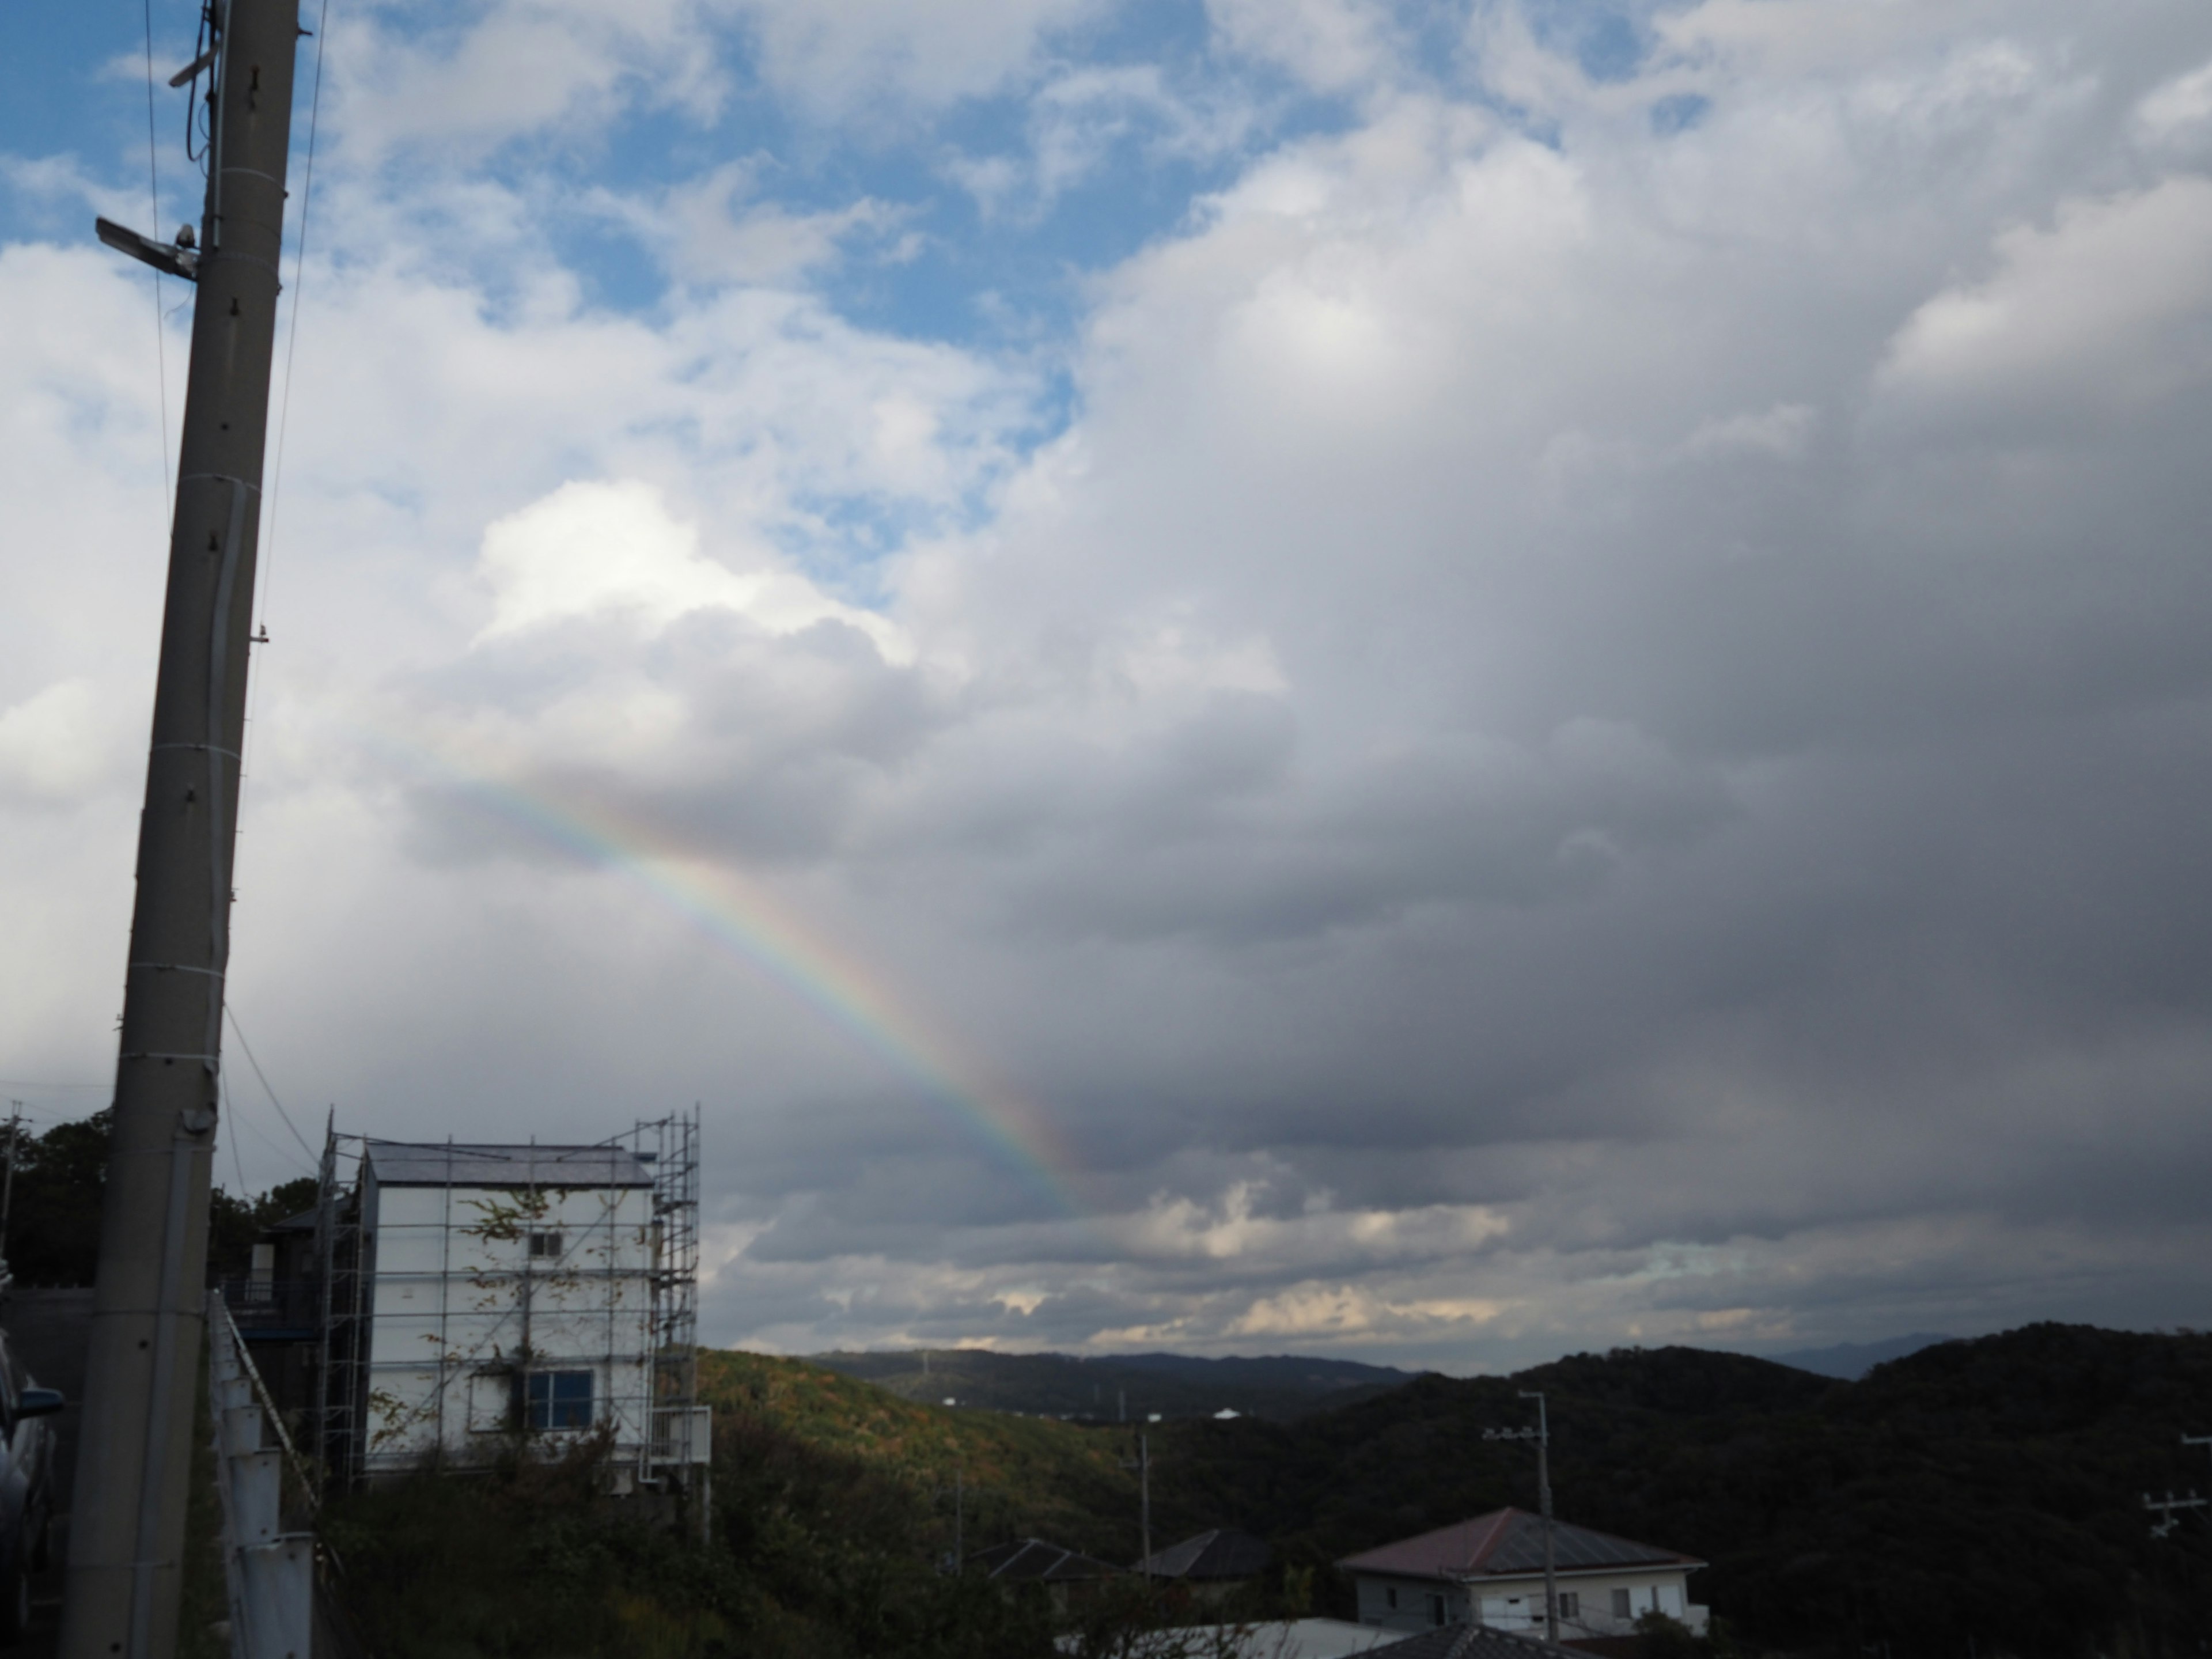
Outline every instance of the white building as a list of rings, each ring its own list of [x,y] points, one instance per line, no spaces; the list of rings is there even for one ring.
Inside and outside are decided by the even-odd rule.
[[[372,1139],[362,1142],[358,1213],[360,1263],[356,1470],[371,1477],[431,1462],[482,1463],[524,1435],[556,1447],[597,1431],[607,1435],[617,1471],[643,1473],[653,1460],[656,1396],[656,1273],[666,1241],[656,1213],[653,1157],[617,1145],[577,1146],[410,1144]]]
[[[1359,1623],[1409,1631],[1447,1625],[1475,1624],[1517,1633],[1541,1636],[1546,1628],[1543,1522],[1538,1515],[1516,1509],[1504,1509],[1346,1558],[1337,1565],[1354,1577]],[[1553,1547],[1561,1641],[1630,1634],[1638,1618],[1656,1610],[1702,1634],[1709,1610],[1688,1601],[1687,1575],[1705,1565],[1697,1559],[1555,1521]]]

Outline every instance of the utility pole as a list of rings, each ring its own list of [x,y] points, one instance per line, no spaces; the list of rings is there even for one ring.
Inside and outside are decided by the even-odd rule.
[[[23,1102],[11,1099],[4,1182],[0,1182],[0,1267],[5,1267],[9,1224],[12,1205],[12,1189]]]
[[[2190,1510],[2205,1508],[2212,1500],[2197,1495],[2192,1489],[2186,1498],[2176,1498],[2170,1489],[2162,1499],[2155,1499],[2147,1493],[2143,1497],[2144,1509],[2160,1517],[2152,1527],[2152,1537],[2163,1538],[2172,1533],[2179,1525],[2181,1513]]]
[[[1149,1496],[1149,1458],[1147,1437],[1141,1431],[1137,1437],[1138,1455],[1134,1460],[1124,1460],[1122,1468],[1133,1468],[1139,1471],[1140,1484],[1140,1529],[1141,1567],[1149,1589],[1152,1575]]]
[[[196,247],[189,227],[167,244],[100,221],[100,240],[198,286],[145,792],[76,1479],[61,1647],[62,1659],[169,1659],[175,1650],[203,1299],[240,767],[298,26],[298,0],[210,0],[202,17],[203,53],[172,84],[209,82],[206,204]]]
[[[1555,1528],[1551,1485],[1548,1475],[1548,1425],[1546,1397],[1541,1391],[1519,1391],[1519,1397],[1537,1401],[1540,1424],[1534,1429],[1504,1430],[1485,1429],[1483,1437],[1487,1440],[1528,1440],[1535,1443],[1539,1457],[1540,1504],[1544,1554],[1547,1640],[1555,1644],[1559,1641],[1558,1595],[1556,1587]]]

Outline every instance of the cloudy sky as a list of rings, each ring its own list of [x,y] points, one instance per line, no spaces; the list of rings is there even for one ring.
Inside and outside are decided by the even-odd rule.
[[[787,1352],[896,1344],[1334,1352],[1466,1371],[1639,1340],[1766,1350],[2053,1317],[2145,1327],[2212,1322],[2204,1179],[2212,1164],[2212,11],[2191,0],[337,0],[301,58],[285,447],[265,545],[231,988],[266,1086],[233,1047],[223,1182],[254,1189],[298,1173],[323,1124],[393,1137],[589,1139],[702,1102],[709,1213],[705,1335]],[[112,1066],[190,296],[93,243],[94,211],[165,231],[198,212],[179,93],[155,97],[160,206],[149,202],[144,18],[116,4],[9,8],[0,37],[0,1089],[45,1123],[98,1107]],[[191,8],[155,0],[158,79],[191,57]],[[311,195],[303,156],[318,52],[323,80]]]

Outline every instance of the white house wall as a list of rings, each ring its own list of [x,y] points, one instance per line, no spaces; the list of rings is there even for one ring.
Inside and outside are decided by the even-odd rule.
[[[1361,1573],[1355,1577],[1357,1618],[1361,1624],[1410,1631],[1474,1621],[1509,1632],[1540,1634],[1545,1627],[1543,1577],[1483,1580],[1470,1587],[1437,1579]],[[1566,1639],[1630,1633],[1636,1619],[1656,1608],[1700,1633],[1705,1627],[1709,1610],[1688,1601],[1686,1571],[1560,1572],[1556,1582],[1562,1598],[1561,1638]],[[1614,1613],[1614,1592],[1626,1592],[1630,1607],[1625,1618]],[[1576,1597],[1574,1616],[1564,1615],[1569,1595]]]
[[[510,1425],[511,1377],[520,1360],[538,1372],[586,1371],[592,1376],[592,1426],[611,1425],[617,1451],[637,1451],[647,1440],[652,1380],[653,1195],[647,1188],[497,1188],[377,1186],[372,1180],[364,1194],[371,1266],[365,1467],[371,1471],[414,1465],[440,1448],[449,1460],[476,1461],[495,1450]],[[559,1234],[559,1255],[532,1260],[531,1235]]]

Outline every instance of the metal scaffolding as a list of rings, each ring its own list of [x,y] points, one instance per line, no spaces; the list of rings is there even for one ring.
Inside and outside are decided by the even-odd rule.
[[[696,1328],[700,1243],[699,1111],[639,1123],[629,1136],[636,1156],[653,1169],[653,1430],[641,1478],[679,1486],[691,1502],[702,1532],[707,1523],[710,1425],[706,1408],[699,1406]]]
[[[696,1111],[638,1123],[629,1132],[587,1146],[403,1143],[328,1133],[320,1181],[313,1253],[319,1303],[312,1436],[334,1486],[427,1466],[484,1466],[519,1442],[550,1450],[604,1436],[616,1489],[679,1490],[704,1522],[708,1429],[697,1397],[696,1333],[700,1127]]]

